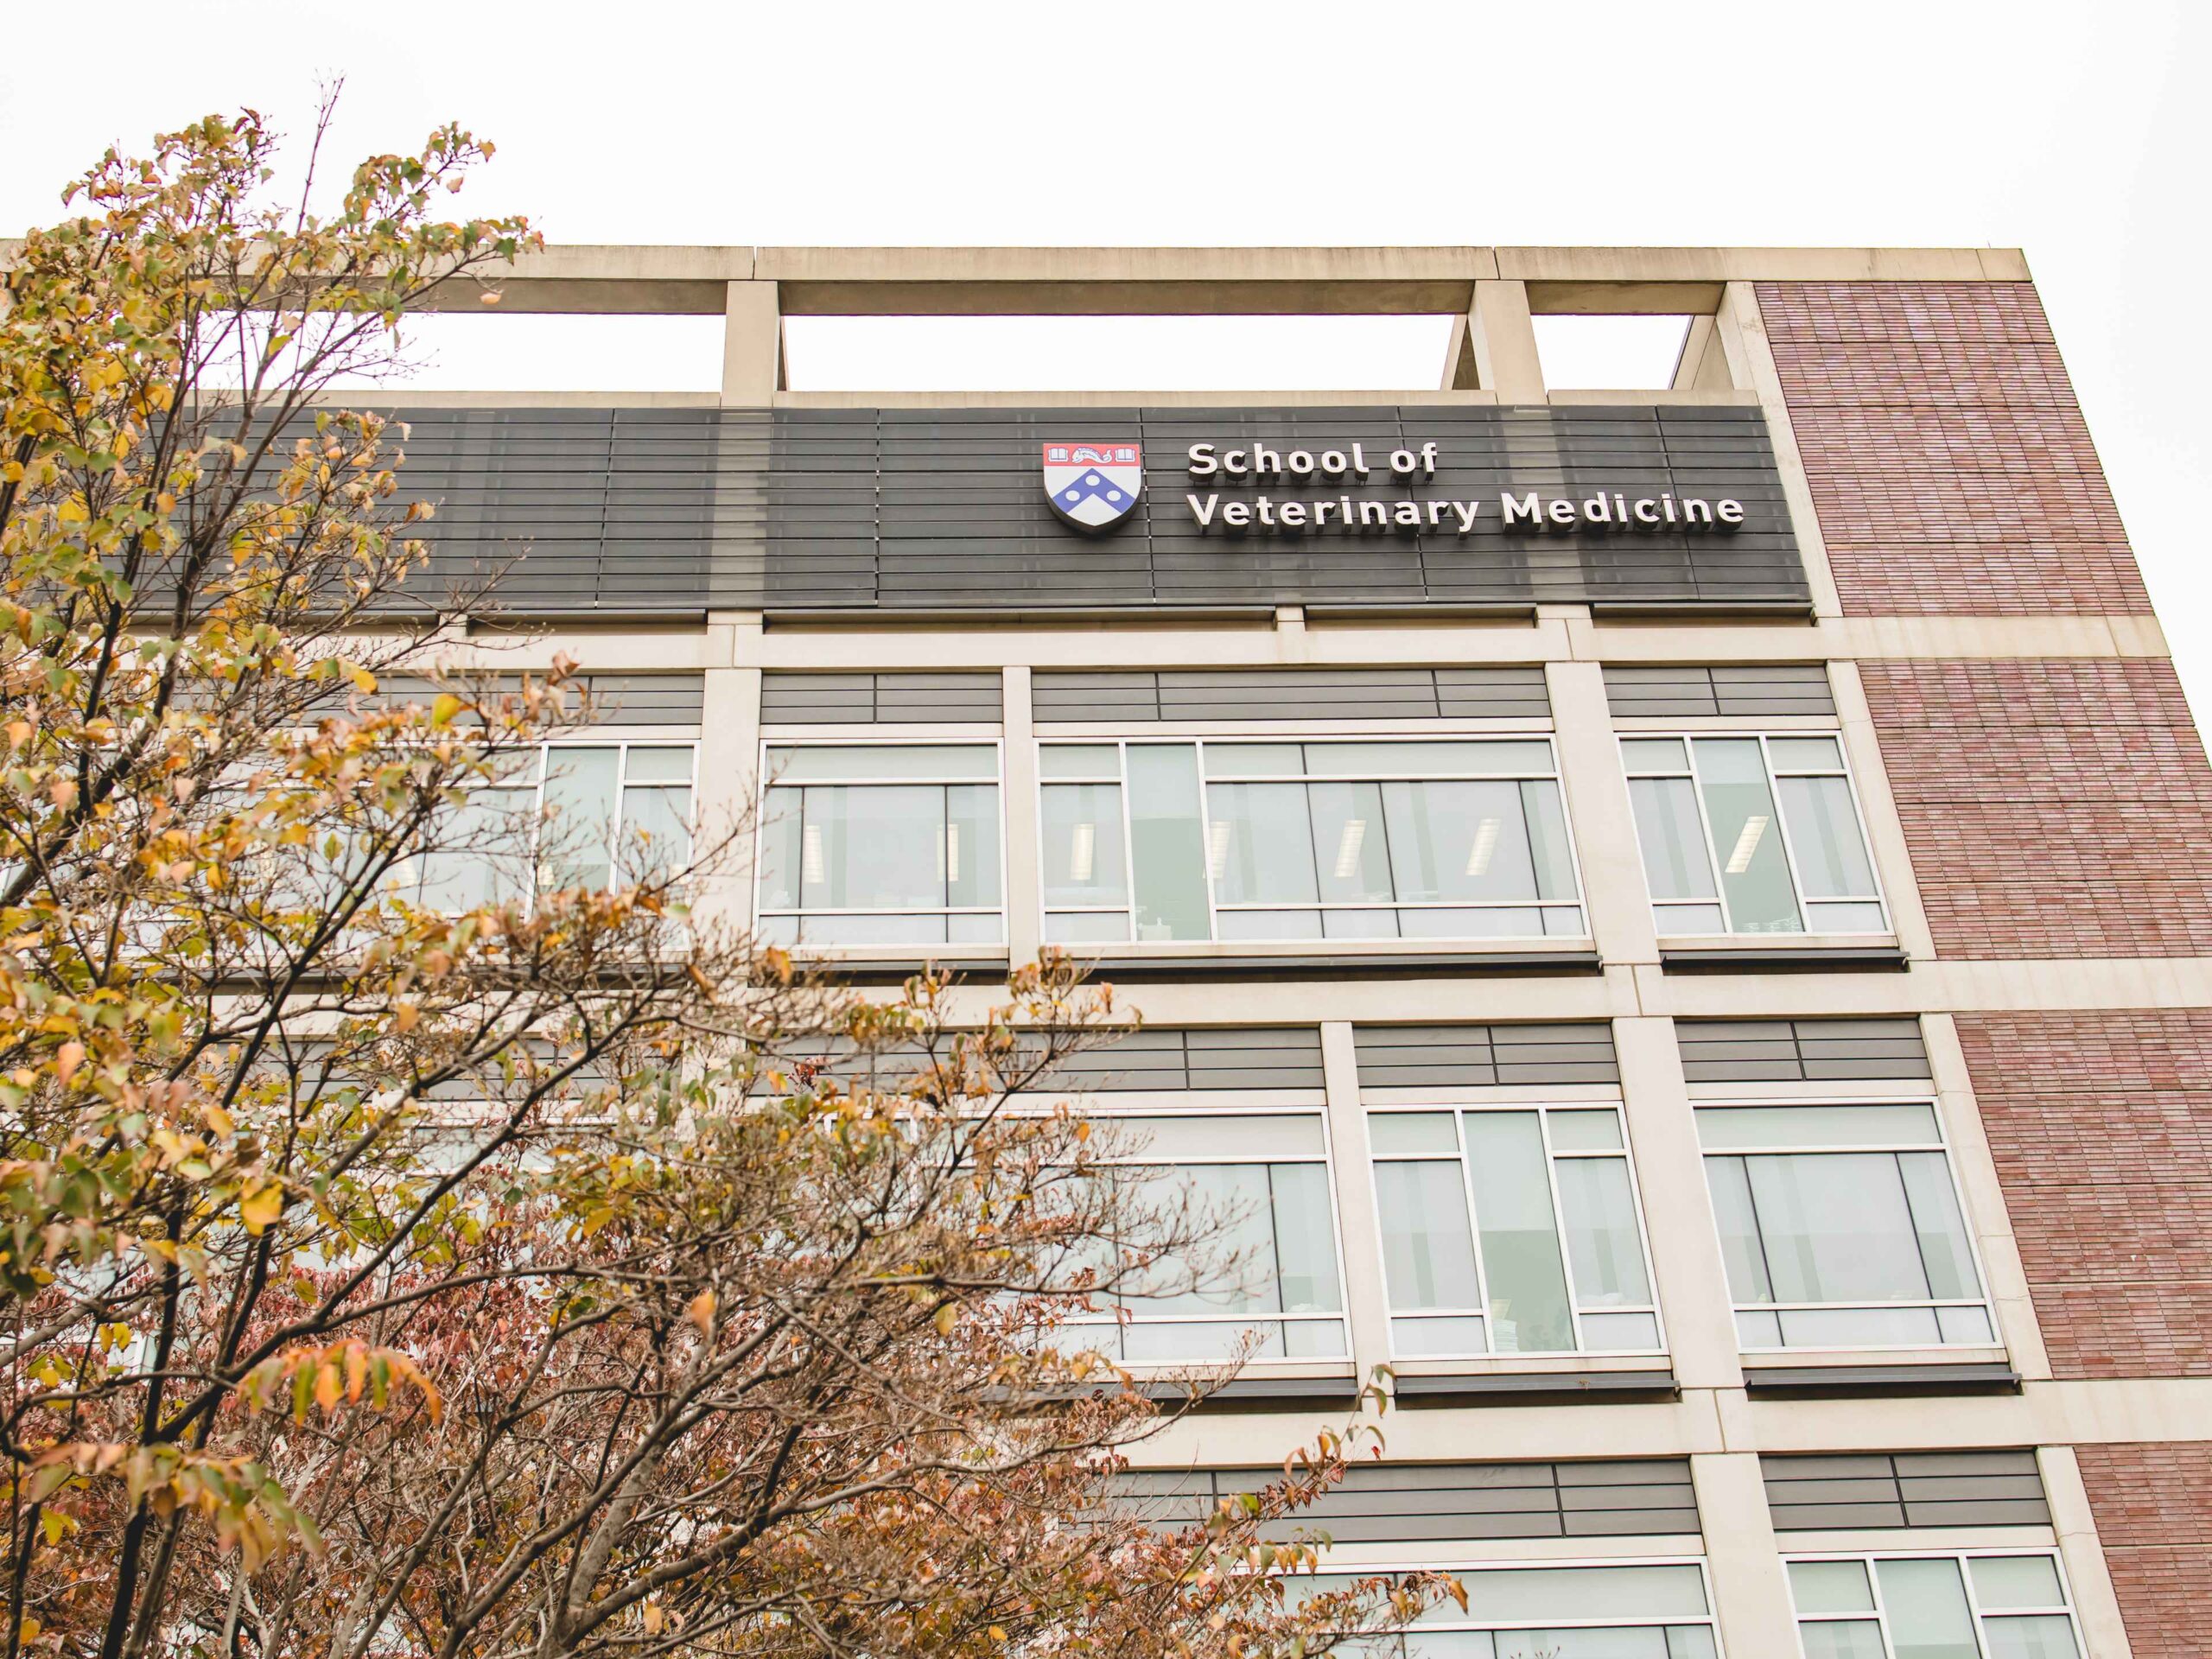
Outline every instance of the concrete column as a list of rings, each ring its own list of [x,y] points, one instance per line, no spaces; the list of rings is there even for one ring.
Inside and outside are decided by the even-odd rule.
[[[1564,791],[1594,941],[1607,968],[1658,963],[1656,928],[1633,827],[1625,776],[1613,734],[1600,664],[1554,660],[1545,666]]]
[[[1354,1359],[1362,1381],[1390,1359],[1387,1299],[1364,1117],[1359,1098],[1354,1027],[1349,1022],[1325,1021],[1319,1027],[1326,1094],[1332,1166]]]
[[[753,922],[754,861],[753,817],[757,807],[762,675],[757,664],[761,620],[756,613],[719,616],[709,620],[715,665],[705,670],[695,812],[703,836],[733,836],[724,873],[707,885],[696,903],[703,924],[748,929]]]
[[[783,385],[782,329],[777,283],[772,281],[737,281],[728,283],[721,397],[724,407],[768,407]]]
[[[1800,1651],[1785,1570],[1766,1501],[1757,1454],[1749,1452],[1694,1454],[1691,1465],[1724,1651],[1742,1659],[1796,1655]]]
[[[1005,896],[1009,960],[1017,966],[1035,960],[1042,948],[1038,766],[1032,709],[1030,667],[1012,664],[1003,669],[1003,811],[1007,891]]]
[[[1495,392],[1501,403],[1542,403],[1547,393],[1534,332],[1525,283],[1518,281],[1479,280],[1474,283],[1473,302],[1468,318],[1466,345],[1471,351],[1479,387]]]
[[[1789,514],[1806,572],[1816,619],[1840,615],[1841,608],[1802,461],[1752,284],[1742,281],[1727,283],[1716,320],[1719,337],[1732,385],[1756,391],[1766,418]]]
[[[2037,1459],[2072,1599],[2087,1647],[2088,1659],[2132,1659],[2133,1651],[2097,1535],[2094,1516],[2072,1446],[2037,1447]]]
[[[1879,746],[1857,663],[1837,659],[1828,664],[1828,675],[1839,718],[1840,734],[1853,773],[1876,868],[1889,908],[1893,931],[1901,947],[1916,962],[1934,957],[1935,945],[1912,869],[1910,849],[1881,758]]]
[[[1923,1014],[1922,1030],[1937,1093],[1943,1132],[1962,1191],[1998,1332],[2015,1369],[2030,1382],[2049,1381],[2052,1374],[2001,1185],[1972,1090],[1971,1078],[1951,1014]]]
[[[1627,1125],[1673,1366],[1684,1390],[1741,1388],[1742,1374],[1727,1285],[1692,1110],[1671,1018],[1637,1017],[1613,1022]]]

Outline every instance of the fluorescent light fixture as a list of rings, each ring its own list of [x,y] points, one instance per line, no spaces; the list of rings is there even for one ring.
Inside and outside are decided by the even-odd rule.
[[[1215,820],[1210,824],[1208,842],[1208,871],[1211,877],[1217,880],[1224,871],[1231,827],[1227,820]]]
[[[1471,845],[1465,872],[1468,877],[1479,877],[1486,874],[1494,854],[1501,829],[1501,820],[1494,817],[1481,819]]]
[[[1350,880],[1357,873],[1360,854],[1367,828],[1366,821],[1362,818],[1350,818],[1344,825],[1335,861],[1334,877],[1339,880]]]
[[[1091,823],[1079,823],[1072,827],[1071,858],[1071,880],[1079,883],[1089,883],[1093,878],[1095,859],[1096,824]]]
[[[802,878],[804,885],[817,886],[823,884],[826,879],[821,830],[819,825],[807,825],[803,833]]]
[[[1768,815],[1754,815],[1747,818],[1738,839],[1726,864],[1726,873],[1732,875],[1739,875],[1745,873],[1770,822]]]

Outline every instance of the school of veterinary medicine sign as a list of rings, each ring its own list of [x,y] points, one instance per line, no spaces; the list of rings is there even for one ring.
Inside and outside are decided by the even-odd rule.
[[[1592,493],[1500,490],[1494,499],[1418,494],[1378,498],[1361,492],[1376,480],[1415,488],[1437,478],[1439,445],[1433,441],[1394,449],[1371,462],[1363,442],[1354,442],[1333,449],[1279,448],[1256,442],[1240,448],[1203,442],[1188,447],[1188,471],[1193,480],[1269,486],[1247,495],[1226,495],[1220,487],[1185,493],[1189,512],[1201,531],[1358,533],[1394,530],[1471,535],[1488,512],[1507,529],[1730,531],[1745,523],[1745,506],[1739,499],[1600,489]]]

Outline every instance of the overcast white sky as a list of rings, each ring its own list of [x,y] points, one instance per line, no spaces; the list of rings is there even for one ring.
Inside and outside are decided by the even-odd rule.
[[[1206,3],[668,4],[477,3],[365,12],[281,0],[111,0],[93,15],[27,4],[0,18],[0,235],[56,217],[58,188],[105,147],[244,103],[304,130],[318,76],[345,75],[337,156],[414,145],[435,121],[459,118],[500,147],[471,205],[530,212],[551,240],[733,244],[1794,244],[2022,245],[2027,251],[2196,709],[2212,715],[2212,583],[2202,553],[2212,447],[2212,303],[2205,293],[2212,7],[2148,0],[2080,3],[1767,0],[1763,3]],[[1197,385],[1431,384],[1435,359],[1416,319],[1304,338],[1330,366],[1302,376],[1277,331],[1118,339],[1109,330],[1059,334],[1061,384],[1092,359]],[[605,341],[591,375],[516,333],[495,360],[454,341],[436,383],[707,385],[715,365],[680,324],[620,356]],[[794,342],[793,372],[820,385],[854,373],[852,338]],[[928,383],[942,339],[875,378]]]

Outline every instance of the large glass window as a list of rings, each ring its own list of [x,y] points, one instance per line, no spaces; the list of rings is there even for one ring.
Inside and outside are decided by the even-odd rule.
[[[1004,940],[998,750],[995,744],[820,744],[767,745],[760,836],[759,926],[764,938],[782,944],[992,944]]]
[[[690,859],[696,746],[687,742],[557,743],[518,757],[496,781],[473,791],[442,828],[439,849],[411,861],[401,878],[414,886],[416,901],[432,908],[457,912],[494,901],[526,900],[536,892],[575,887],[601,888],[683,867]]]
[[[1742,1345],[1746,1350],[1812,1347],[1898,1347],[1992,1344],[1996,1338],[1961,1201],[1932,1103],[1699,1106],[1695,1114]]]
[[[1888,932],[1889,927],[1839,739],[1831,735],[1624,736],[1621,741],[1636,825],[1659,931],[1662,935]]]
[[[1537,1565],[1449,1569],[1468,1592],[1465,1611],[1449,1600],[1423,1613],[1402,1634],[1358,1643],[1357,1650],[1375,1659],[1715,1659],[1718,1653],[1709,1595],[1701,1566],[1692,1560],[1567,1567]],[[1295,1581],[1319,1593],[1348,1586],[1354,1575],[1324,1573]]]
[[[1040,808],[1046,937],[1055,943],[1583,937],[1587,933],[1551,743],[1545,738],[1503,740],[1052,743],[1040,749]]]
[[[1262,1359],[1342,1358],[1349,1351],[1325,1123],[1319,1109],[1285,1108],[1244,1113],[1119,1114],[1100,1117],[1141,1177],[1142,1206],[1162,1215],[1186,1217],[1205,1234],[1203,1262],[1166,1262],[1112,1304],[1103,1296],[1096,1318],[1071,1321],[1068,1335],[1073,1343],[1133,1363],[1209,1362],[1227,1358],[1250,1333],[1257,1338],[1253,1357]]]
[[[1789,1560],[1789,1573],[1804,1659],[2079,1659],[2083,1650],[2057,1558],[2052,1553],[1993,1553],[1811,1558]]]
[[[1635,1190],[1618,1108],[1563,1105],[1544,1109],[1370,1109],[1367,1118],[1390,1310],[1393,1351],[1401,1357],[1660,1350],[1660,1331]]]

